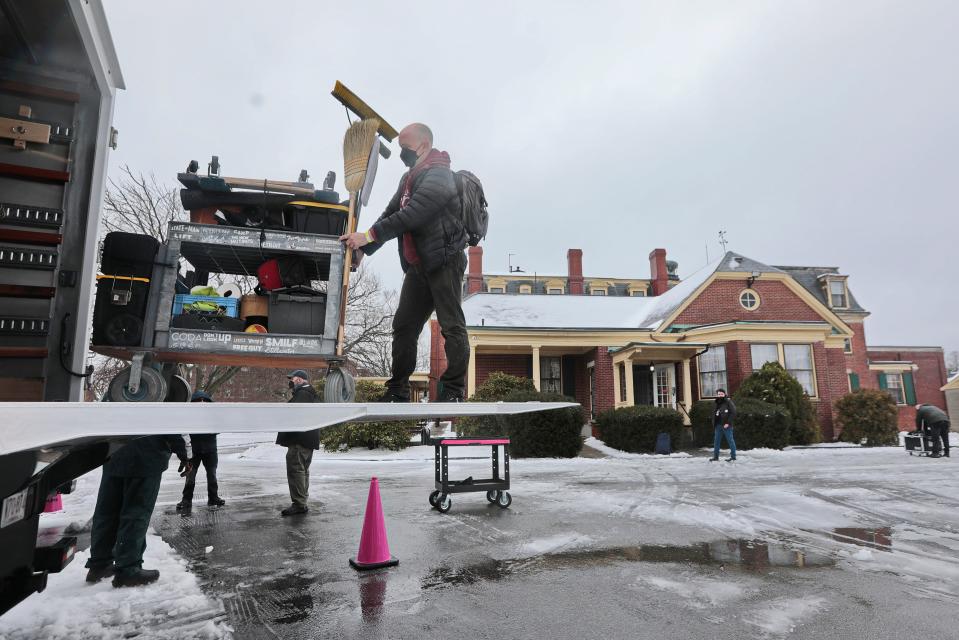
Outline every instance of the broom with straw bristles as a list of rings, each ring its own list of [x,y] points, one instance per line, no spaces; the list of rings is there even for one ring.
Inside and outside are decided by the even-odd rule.
[[[372,118],[353,123],[346,132],[344,140],[344,173],[346,190],[350,193],[347,234],[356,232],[359,194],[363,187],[366,177],[367,169],[380,124],[378,119]],[[353,250],[347,250],[344,265],[336,355],[342,356],[345,342],[345,317]]]

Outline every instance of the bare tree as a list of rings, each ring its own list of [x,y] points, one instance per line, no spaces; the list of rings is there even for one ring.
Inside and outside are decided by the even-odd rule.
[[[364,369],[375,375],[389,375],[391,364],[392,320],[396,304],[396,293],[391,290],[384,290],[378,276],[363,265],[352,275],[347,298],[344,354],[360,368]]]

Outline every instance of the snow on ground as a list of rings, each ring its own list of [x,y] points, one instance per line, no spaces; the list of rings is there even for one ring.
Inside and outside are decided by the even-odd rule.
[[[766,608],[751,613],[744,619],[749,623],[770,634],[782,635],[794,631],[799,624],[816,615],[822,614],[827,604],[826,599],[816,596],[795,598],[780,598],[770,603]]]
[[[667,455],[663,454],[642,454],[626,452],[606,445],[603,441],[591,436],[585,439],[585,444],[590,447],[599,451],[609,457],[624,459],[673,458],[686,458],[692,456],[687,452],[676,452]]]
[[[215,639],[232,637],[226,622],[223,605],[202,592],[194,575],[189,572],[186,565],[159,536],[152,533],[148,535],[144,562],[146,567],[158,569],[161,575],[157,583],[144,587],[115,589],[107,579],[95,584],[86,584],[84,564],[89,554],[85,551],[78,552],[74,560],[60,574],[50,575],[47,590],[33,596],[0,618],[0,637],[9,640],[54,640],[119,639],[147,633],[145,637],[160,639]]]

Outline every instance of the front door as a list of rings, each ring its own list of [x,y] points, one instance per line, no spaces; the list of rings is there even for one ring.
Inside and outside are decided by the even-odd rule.
[[[635,405],[654,405],[653,380],[653,373],[647,365],[633,365],[633,372],[634,400]]]
[[[675,408],[675,399],[674,364],[655,365],[653,382],[654,386],[654,402],[655,406]]]

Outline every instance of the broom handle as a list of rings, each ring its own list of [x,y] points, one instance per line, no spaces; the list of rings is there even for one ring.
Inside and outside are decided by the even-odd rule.
[[[352,260],[353,250],[347,247],[344,262],[343,278],[340,307],[336,352],[336,356],[343,356],[345,341],[345,325],[346,309],[348,294],[350,273],[352,265]],[[358,197],[358,193],[351,193],[347,225],[348,229],[347,233],[355,233],[357,224],[356,203]]]

